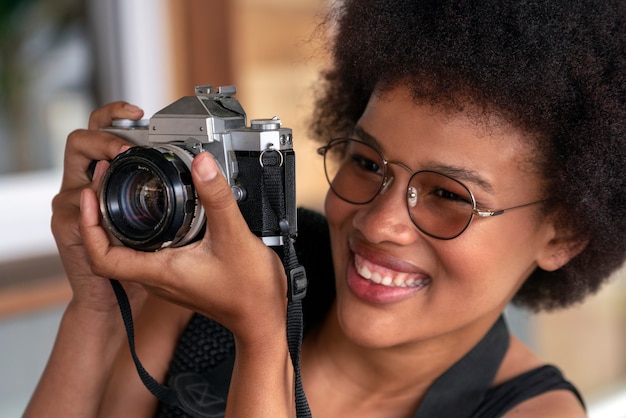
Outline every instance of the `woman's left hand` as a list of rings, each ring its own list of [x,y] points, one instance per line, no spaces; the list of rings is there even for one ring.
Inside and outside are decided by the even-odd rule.
[[[280,335],[283,340],[285,333],[286,293],[287,289],[285,272],[278,256],[250,231],[224,177],[220,174],[215,162],[210,154],[204,152],[197,155],[192,164],[192,176],[198,195],[206,213],[207,223],[206,232],[203,240],[178,248],[168,248],[154,252],[139,252],[126,247],[111,245],[107,234],[99,222],[100,216],[98,203],[95,192],[85,188],[81,197],[81,209],[80,228],[90,259],[92,271],[101,276],[140,283],[159,296],[212,318],[231,330],[240,343],[272,345],[271,339]]]

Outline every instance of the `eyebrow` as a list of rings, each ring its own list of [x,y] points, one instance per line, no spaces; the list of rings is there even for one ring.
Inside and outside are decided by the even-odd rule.
[[[380,143],[374,136],[369,133],[363,128],[360,125],[355,126],[353,135],[358,139],[372,146],[381,152],[383,151]]]
[[[494,194],[494,188],[491,183],[484,178],[476,171],[457,166],[441,164],[433,161],[427,161],[424,166],[424,167],[417,171],[425,170],[432,171],[447,175],[461,182],[467,182],[477,186],[487,193]],[[354,136],[365,143],[372,146],[380,152],[383,153],[383,148],[380,141],[374,136],[368,132],[362,127],[358,125],[354,129]]]

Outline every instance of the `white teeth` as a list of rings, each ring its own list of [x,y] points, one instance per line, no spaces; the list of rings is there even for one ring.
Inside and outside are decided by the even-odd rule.
[[[372,278],[372,274],[370,270],[366,267],[364,266],[359,270],[359,274],[365,278],[366,279],[370,279]]]
[[[406,284],[404,279],[398,276],[393,280],[393,284],[398,287],[406,287]]]
[[[367,280],[370,280],[375,283],[390,287],[423,287],[429,283],[431,279],[416,277],[410,273],[393,271],[373,264],[369,262],[357,255],[355,255],[355,266],[358,274]],[[375,269],[382,270],[380,271],[375,271]]]

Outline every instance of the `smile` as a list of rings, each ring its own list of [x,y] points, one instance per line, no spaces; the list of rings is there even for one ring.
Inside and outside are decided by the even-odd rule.
[[[389,287],[412,288],[422,288],[430,283],[430,279],[422,277],[424,275],[396,271],[381,266],[368,261],[355,253],[354,258],[356,271],[361,277],[374,283]]]

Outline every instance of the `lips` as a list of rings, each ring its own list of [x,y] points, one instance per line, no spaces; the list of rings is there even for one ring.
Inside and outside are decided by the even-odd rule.
[[[353,263],[350,263],[347,276],[347,285],[354,295],[367,302],[379,304],[384,303],[396,303],[409,298],[428,286],[432,282],[428,276],[405,261],[394,259],[378,254],[363,254],[367,251],[359,251],[359,253],[353,253]]]

